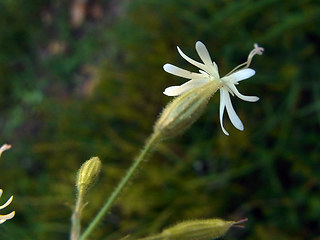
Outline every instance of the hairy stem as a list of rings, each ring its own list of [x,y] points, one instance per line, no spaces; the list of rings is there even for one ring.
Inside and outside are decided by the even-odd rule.
[[[72,224],[70,238],[70,240],[78,240],[80,236],[81,226],[80,219],[81,221],[81,213],[83,208],[82,204],[83,200],[83,196],[82,192],[79,192],[78,194],[75,208],[71,218]]]
[[[141,163],[147,158],[148,154],[152,152],[159,140],[160,134],[159,132],[154,132],[151,136],[147,141],[142,151],[141,151],[139,156],[135,159],[133,163],[115,189],[107,200],[103,207],[100,210],[95,217],[81,236],[79,240],[85,240],[94,229],[104,216],[110,209],[114,202],[117,198],[126,185],[131,179],[135,172],[138,168]]]

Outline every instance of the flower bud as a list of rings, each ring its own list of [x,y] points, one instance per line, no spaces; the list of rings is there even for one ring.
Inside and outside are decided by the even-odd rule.
[[[154,129],[155,132],[160,132],[163,138],[168,138],[173,137],[183,132],[195,122],[199,118],[207,104],[212,95],[221,87],[220,82],[216,81],[210,81],[202,86],[191,90],[177,97],[165,107],[155,124]]]
[[[223,236],[233,225],[241,223],[246,221],[249,219],[243,219],[239,221],[227,221],[220,219],[208,219],[206,220],[198,220],[186,221],[164,230],[162,233],[155,236],[145,238],[140,240],[151,240],[155,239],[160,240],[195,240],[193,239],[200,240],[207,240],[219,238]],[[244,227],[241,225],[236,225],[239,227]]]
[[[86,192],[89,188],[93,186],[98,176],[101,169],[101,162],[99,158],[97,157],[92,157],[83,164],[82,165],[79,170],[78,173],[76,184],[79,193],[83,193]]]

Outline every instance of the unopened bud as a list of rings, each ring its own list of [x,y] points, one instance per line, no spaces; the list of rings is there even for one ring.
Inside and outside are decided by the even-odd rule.
[[[219,81],[210,81],[202,86],[191,90],[177,97],[165,107],[154,126],[154,131],[157,132],[157,131],[161,133],[163,138],[168,138],[173,137],[183,132],[195,122],[201,115],[207,104],[209,100],[212,96],[221,86]]]
[[[76,183],[77,188],[79,193],[83,193],[87,191],[89,188],[93,186],[100,172],[101,168],[101,162],[99,158],[97,157],[92,157],[83,164],[82,165],[79,170]]]
[[[198,220],[186,221],[164,230],[162,233],[155,236],[145,238],[140,240],[149,240],[153,239],[162,240],[207,240],[219,238],[223,236],[232,226],[245,227],[242,225],[234,225],[236,224],[243,223],[249,219],[243,219],[239,221],[227,221],[220,219],[209,219],[207,220]]]

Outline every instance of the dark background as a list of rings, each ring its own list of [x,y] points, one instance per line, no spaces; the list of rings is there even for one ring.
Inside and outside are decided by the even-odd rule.
[[[190,57],[198,59],[193,45],[198,39],[205,43],[222,76],[244,61],[255,42],[266,48],[263,56],[256,56],[251,67],[258,73],[238,86],[241,93],[261,97],[257,103],[247,103],[235,97],[231,100],[245,127],[245,132],[237,131],[226,117],[224,122],[230,137],[222,133],[219,123],[219,94],[214,95],[203,116],[183,135],[162,144],[129,185],[95,232],[91,239],[119,239],[130,233],[134,237],[150,235],[181,220],[220,217],[231,221],[249,217],[246,229],[233,229],[223,239],[271,240],[320,240],[320,190],[319,132],[320,116],[320,1],[232,0],[137,0],[133,1],[93,0],[87,2],[54,0],[0,0],[0,128],[1,144],[10,143],[14,147],[2,155],[0,169],[0,187],[4,189],[3,203],[10,195],[14,195],[14,202],[2,214],[15,210],[16,217],[0,226],[0,239],[47,239],[68,239],[71,212],[75,199],[74,182],[77,170],[83,162],[93,156],[99,156],[104,164],[99,182],[87,197],[89,204],[84,210],[83,225],[86,226],[129,166],[150,133],[159,112],[172,99],[161,93],[168,86],[181,84],[186,80],[166,74],[161,67],[167,62],[193,71],[197,70],[181,58],[176,50],[177,44]]]

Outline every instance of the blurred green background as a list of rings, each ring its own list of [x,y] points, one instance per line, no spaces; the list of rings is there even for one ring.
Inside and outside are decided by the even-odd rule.
[[[270,0],[197,0],[90,0],[86,1],[40,0],[0,0],[0,144],[9,143],[14,147],[2,155],[0,173],[4,195],[1,202],[13,194],[14,202],[2,212],[16,210],[16,217],[0,226],[0,239],[37,239],[41,240],[68,239],[71,213],[75,198],[74,181],[78,167],[92,156],[99,156],[103,162],[103,170],[99,181],[87,198],[89,203],[84,212],[83,226],[87,224],[113,189],[152,130],[153,123],[161,110],[171,99],[161,93],[168,86],[181,84],[186,80],[166,74],[162,68],[163,64],[170,63],[193,71],[197,70],[181,58],[176,50],[177,45],[190,57],[198,59],[194,47],[197,40],[204,42],[223,75],[245,60],[254,43],[258,43],[265,48],[264,56],[256,56],[251,67],[257,71],[256,75],[240,84],[239,89],[243,94],[260,96],[258,103],[248,103],[234,97],[231,101],[245,126],[244,133],[234,129],[227,117],[224,122],[230,136],[225,136],[220,129],[218,113],[219,109],[219,94],[212,98],[204,115],[183,135],[162,144],[140,171],[92,236],[92,239],[119,239],[129,234],[136,237],[149,235],[182,220],[220,217],[231,221],[249,217],[246,229],[232,229],[223,239],[271,240],[320,240],[320,158],[319,129],[320,123],[320,4],[317,0],[284,1]]]

